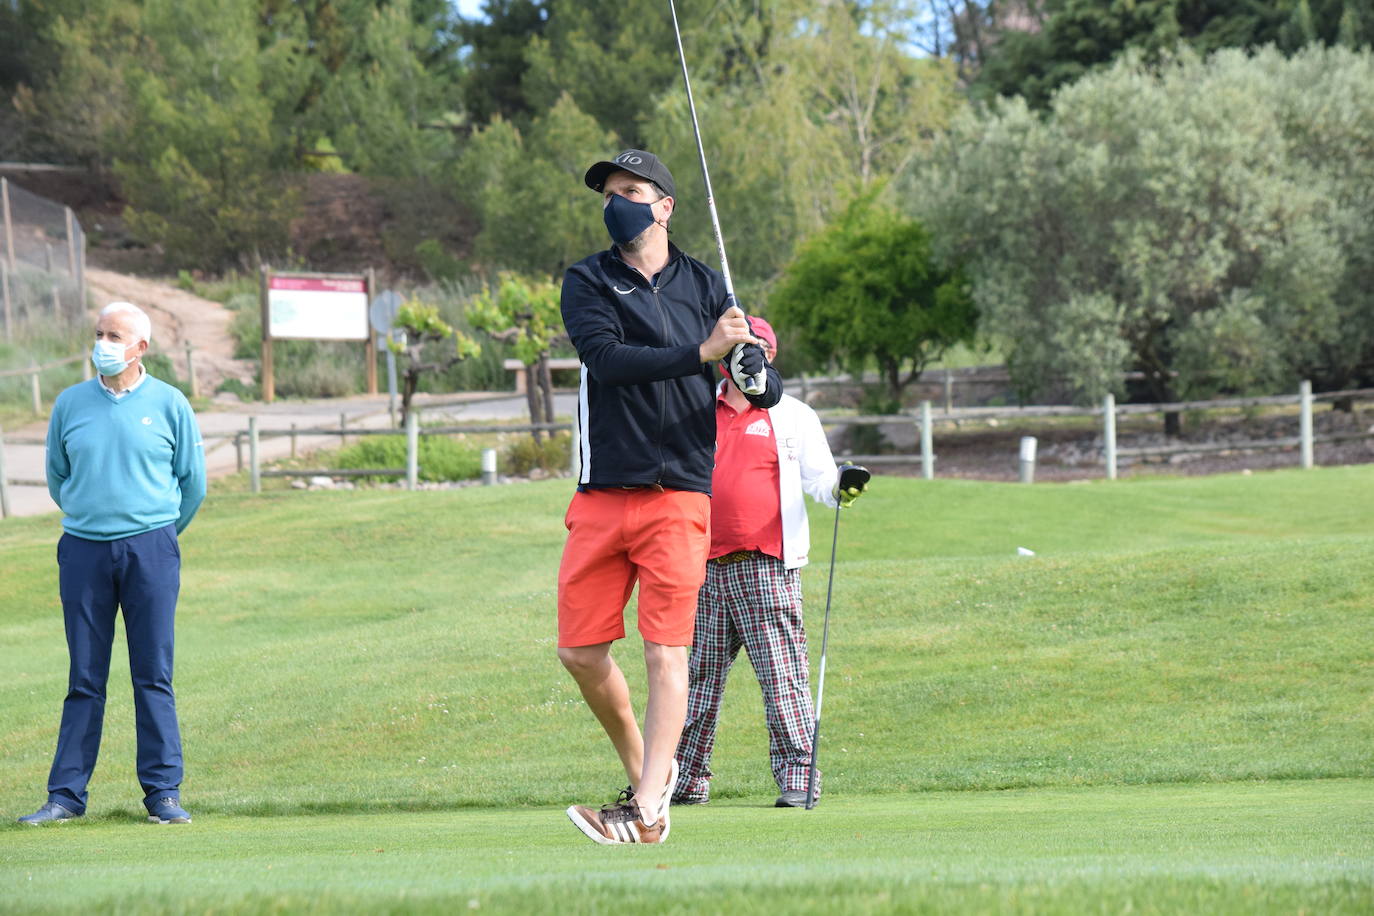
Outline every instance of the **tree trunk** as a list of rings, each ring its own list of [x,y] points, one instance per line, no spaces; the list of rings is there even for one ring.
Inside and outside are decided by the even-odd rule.
[[[523,370],[525,374],[527,405],[531,424],[542,423],[540,417],[542,410],[538,383],[537,364],[525,366]],[[540,430],[532,430],[531,434],[536,443],[541,441]]]
[[[540,385],[544,404],[544,417],[542,422],[553,423],[555,419],[555,408],[551,372],[548,353],[542,353],[539,362]],[[549,438],[553,439],[553,432],[549,431]]]
[[[408,371],[403,374],[401,413],[401,425],[403,429],[408,416],[413,397],[418,388],[418,381],[419,371]]]

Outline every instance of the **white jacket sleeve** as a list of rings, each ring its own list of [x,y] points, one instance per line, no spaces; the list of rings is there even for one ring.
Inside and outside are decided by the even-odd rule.
[[[800,451],[800,470],[803,489],[816,501],[833,508],[838,504],[833,492],[838,484],[838,471],[819,417],[809,406],[802,405],[802,409],[797,411],[803,445]]]

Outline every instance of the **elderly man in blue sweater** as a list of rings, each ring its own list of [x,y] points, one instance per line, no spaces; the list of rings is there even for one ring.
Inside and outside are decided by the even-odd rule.
[[[191,822],[180,801],[183,761],[172,683],[175,609],[180,583],[180,556],[177,536],[191,521],[206,493],[202,440],[190,405],[177,389],[148,375],[142,364],[152,330],[147,314],[128,302],[114,302],[98,313],[92,358],[99,376],[61,392],[54,405],[47,435],[47,485],[64,516],[57,552],[60,588],[70,660],[69,682],[48,789],[48,801],[35,813],[18,819],[30,825],[63,821],[85,813],[87,789],[98,756],[117,609],[124,615],[136,716],[137,770],[150,820],[158,824]]]

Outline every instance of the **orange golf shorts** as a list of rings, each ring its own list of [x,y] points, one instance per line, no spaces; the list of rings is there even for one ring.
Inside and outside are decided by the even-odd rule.
[[[638,582],[638,629],[644,639],[664,645],[685,646],[692,643],[698,592],[704,580],[709,543],[710,500],[707,494],[675,490],[608,488],[575,493],[564,519],[569,533],[561,561],[558,584],[558,643],[560,647],[588,646],[625,637],[624,610]]]

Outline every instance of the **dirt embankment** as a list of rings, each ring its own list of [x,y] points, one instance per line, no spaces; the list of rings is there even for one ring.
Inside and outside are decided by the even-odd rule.
[[[186,343],[192,344],[197,379],[200,393],[211,396],[225,379],[234,378],[251,385],[255,369],[253,362],[233,358],[234,342],[229,327],[233,314],[221,305],[157,280],[121,274],[89,266],[86,272],[91,299],[98,308],[112,301],[128,301],[145,310],[152,320],[154,348],[171,358],[179,376],[186,378]]]

